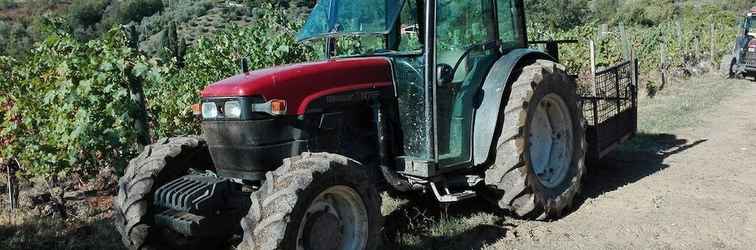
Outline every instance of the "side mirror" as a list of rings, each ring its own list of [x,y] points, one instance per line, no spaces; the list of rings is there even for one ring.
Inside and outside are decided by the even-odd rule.
[[[437,67],[437,83],[440,87],[441,86],[448,84],[452,82],[454,77],[453,72],[453,67],[447,64],[438,64]]]
[[[249,63],[249,59],[250,58],[244,57],[240,59],[240,67],[241,73],[246,73],[250,71],[249,67],[250,61]]]

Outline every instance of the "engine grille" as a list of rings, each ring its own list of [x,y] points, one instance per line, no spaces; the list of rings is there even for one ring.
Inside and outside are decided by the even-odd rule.
[[[191,174],[172,181],[158,188],[154,196],[154,202],[156,213],[154,217],[156,225],[170,229],[186,236],[219,236],[231,234],[237,232],[241,229],[238,222],[248,211],[250,202],[248,192],[243,192],[241,186],[226,178],[219,177],[211,172],[199,174]]]
[[[742,60],[741,60],[743,64],[749,67],[756,67],[756,52],[752,52],[748,51],[743,54]]]
[[[211,174],[202,174],[200,175],[190,175],[182,177],[162,186],[155,192],[154,203],[159,207],[185,212],[195,212],[205,210],[204,208],[212,207],[212,199],[216,192],[220,192],[225,189],[225,185],[229,183],[229,179],[217,177]]]

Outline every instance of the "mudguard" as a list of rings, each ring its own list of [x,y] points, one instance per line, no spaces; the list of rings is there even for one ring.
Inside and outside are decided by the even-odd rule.
[[[474,139],[474,165],[477,166],[487,163],[491,157],[491,153],[495,146],[496,129],[500,123],[500,119],[505,119],[500,111],[505,108],[504,97],[508,95],[509,86],[513,81],[510,79],[517,68],[525,66],[523,62],[538,59],[555,60],[550,56],[542,51],[531,49],[515,49],[501,57],[493,66],[489,72],[483,84],[481,91],[480,105],[475,112],[473,141]]]

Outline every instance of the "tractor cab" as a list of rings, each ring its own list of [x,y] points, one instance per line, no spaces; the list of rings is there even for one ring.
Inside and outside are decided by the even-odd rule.
[[[754,30],[753,23],[756,18],[756,8],[754,8],[747,14],[745,19],[743,22],[743,31],[745,35],[752,37],[756,37],[756,30]]]
[[[734,51],[731,55],[723,57],[721,66],[724,73],[729,77],[736,77],[741,78],[750,75],[756,74],[756,38],[756,12],[756,6],[746,13],[744,18],[739,23],[739,33],[736,39]]]
[[[502,54],[517,48],[526,48],[525,25],[519,21],[524,9],[513,0],[481,0],[471,1],[437,0],[331,0],[318,2],[303,29],[298,35],[298,40],[326,39],[326,55],[336,57],[340,40],[374,38],[380,40],[364,53],[348,57],[383,57],[390,61],[399,117],[397,117],[402,132],[401,139],[402,155],[396,164],[412,175],[431,176],[452,169],[469,167],[473,165],[475,139],[473,134],[477,107],[482,97],[481,88],[489,71]]]
[[[751,37],[756,37],[756,27],[754,27],[754,24],[756,24],[756,7],[755,7],[750,10],[750,11],[746,13],[745,17],[741,23],[741,28],[743,32],[743,35]]]

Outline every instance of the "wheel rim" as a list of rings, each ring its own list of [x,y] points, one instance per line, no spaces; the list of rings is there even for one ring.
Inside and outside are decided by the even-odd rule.
[[[547,187],[552,188],[561,184],[567,175],[570,166],[573,153],[573,124],[568,107],[561,97],[555,94],[549,94],[542,99],[538,104],[536,110],[529,127],[529,154],[531,167],[541,184]]]
[[[297,245],[298,250],[340,249],[344,250],[353,249],[364,249],[367,244],[367,240],[369,225],[367,210],[359,194],[353,188],[346,186],[341,185],[331,187],[322,192],[315,198],[306,211],[298,230]]]

